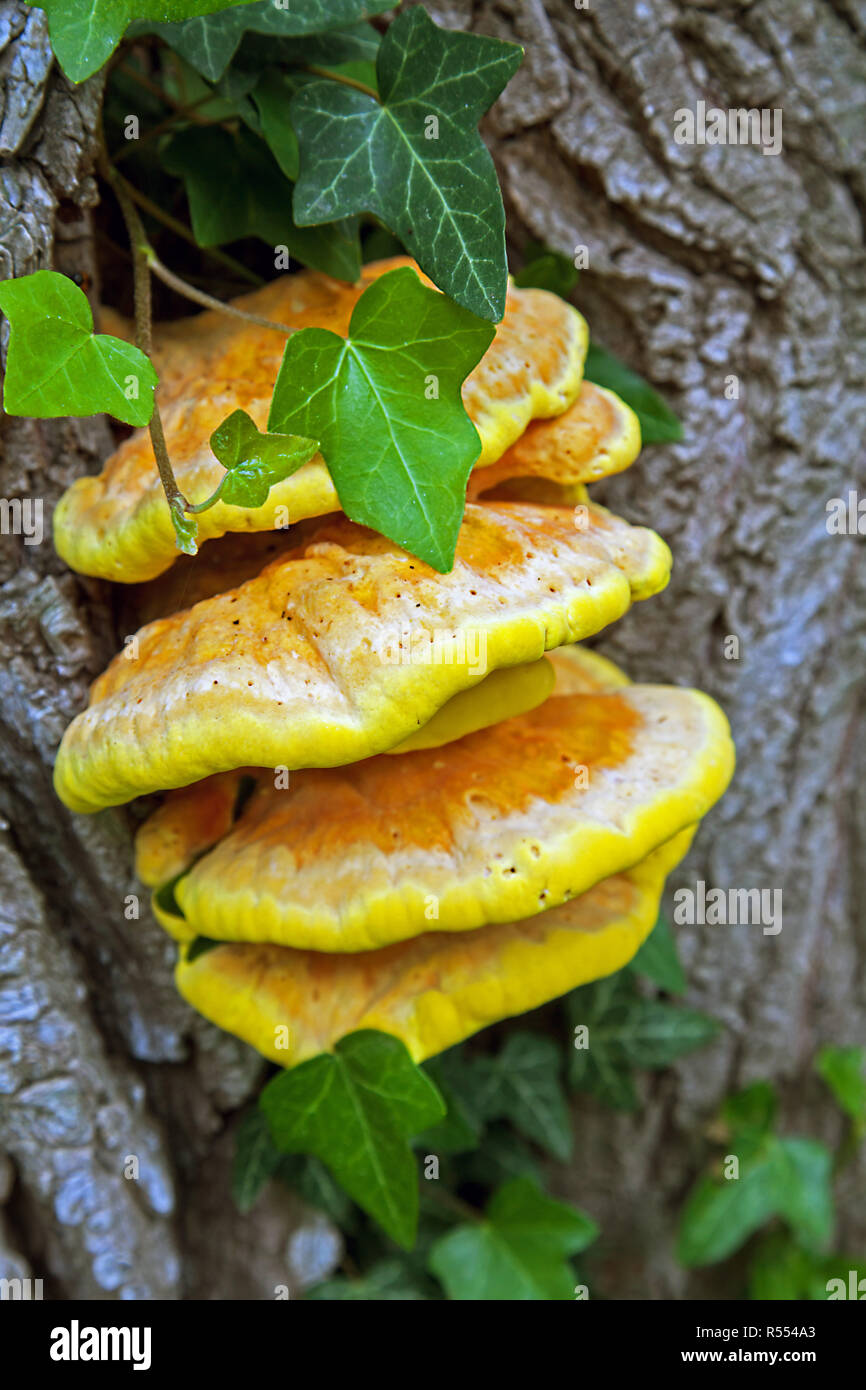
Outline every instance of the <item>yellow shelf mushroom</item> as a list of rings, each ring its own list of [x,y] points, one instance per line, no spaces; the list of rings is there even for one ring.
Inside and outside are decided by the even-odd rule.
[[[161,381],[157,391],[168,449],[181,493],[194,501],[210,496],[224,474],[209,447],[210,435],[233,409],[244,408],[263,430],[286,339],[282,333],[207,312],[156,334],[155,360]],[[547,291],[509,287],[505,314],[490,348],[463,385],[463,403],[479,434],[481,449],[476,469],[498,460],[532,419],[559,414],[574,402],[581,384],[588,339],[586,323],[575,309]],[[177,557],[176,540],[147,430],[139,430],[119,446],[98,476],[80,478],[66,491],[54,514],[54,540],[59,554],[78,572],[128,583],[152,579],[170,567]],[[314,271],[286,277],[236,302],[238,306],[295,329],[316,325],[345,335],[356,300],[374,279],[396,267],[416,264],[404,257],[367,265],[357,286],[344,285]],[[340,503],[325,462],[318,456],[271,490],[266,504],[255,509],[218,503],[198,518],[200,543],[232,531],[266,531],[340,509]]]
[[[359,1029],[378,1029],[401,1038],[415,1061],[422,1061],[493,1023],[538,1006],[578,986],[617,971],[632,958],[656,923],[665,877],[686,853],[694,833],[689,827],[633,868],[602,881],[583,895],[530,919],[488,926],[456,936],[432,932],[380,950],[349,955],[297,950],[276,945],[222,944],[188,960],[188,948],[183,946],[176,972],[177,987],[190,1004],[214,1023],[248,1042],[281,1067],[291,1066],[331,1048],[342,1036]]]
[[[596,882],[631,866],[681,829],[698,821],[725,790],[733,768],[733,750],[725,717],[707,695],[677,688],[633,685],[593,692],[553,694],[542,706],[434,749],[366,760],[342,768],[295,773],[287,786],[275,786],[272,773],[260,775],[240,814],[174,888],[183,920],[180,933],[227,941],[269,942],[326,952],[361,952],[431,931],[463,932],[491,923],[531,917],[586,891]],[[197,797],[185,797],[185,818],[199,846],[206,842],[195,822],[216,823],[206,782]],[[214,795],[222,806],[226,788],[219,782]]]
[[[672,557],[662,539],[590,502],[584,485],[630,466],[641,447],[638,419],[616,395],[582,379],[588,332],[578,312],[546,292],[512,288],[494,342],[462,390],[481,441],[452,572],[440,574],[384,538],[345,519],[325,464],[318,457],[273,489],[264,508],[218,506],[200,516],[204,554],[180,561],[147,436],[140,431],[119,447],[100,475],[75,482],[55,513],[56,546],[74,569],[127,582],[132,610],[149,619],[93,686],[90,704],[67,729],[54,769],[57,793],[72,810],[91,812],[150,792],[168,793],[136,836],[137,872],[153,889],[156,918],[180,942],[177,987],[200,1012],[285,1067],[327,1050],[348,1033],[370,1027],[398,1036],[418,1062],[491,1024],[617,970],[631,959],[656,922],[665,877],[685,854],[700,819],[726,790],[735,757],[726,719],[700,691],[633,685],[611,661],[576,645],[666,586]],[[263,426],[285,339],[276,332],[207,313],[155,333],[160,405],[178,482],[188,497],[212,493],[222,474],[208,447],[209,433],[236,407]],[[285,278],[237,303],[296,329],[316,325],[344,333],[361,290],[403,259],[370,266],[353,289],[311,272]],[[294,525],[284,536],[278,508]]]
[[[448,700],[496,669],[538,659],[548,649],[592,635],[668,582],[671,554],[654,532],[629,525],[601,508],[589,507],[587,528],[577,529],[572,509],[514,503],[467,504],[453,571],[441,575],[380,536],[341,518],[240,587],[144,627],[94,684],[89,709],[76,717],[64,736],[55,766],[55,788],[72,810],[93,811],[241,766],[327,767],[352,762],[395,746],[423,727]]]

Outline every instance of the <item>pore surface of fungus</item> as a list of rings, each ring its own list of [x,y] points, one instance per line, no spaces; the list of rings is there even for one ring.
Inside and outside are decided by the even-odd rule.
[[[325,527],[297,550],[269,565],[255,580],[145,627],[93,685],[90,706],[73,721],[63,738],[55,767],[55,788],[69,808],[88,812],[243,766],[329,767],[385,751],[417,732],[451,698],[497,668],[537,660],[549,649],[587,637],[622,615],[632,602],[663,589],[669,575],[670,551],[652,531],[630,526],[602,508],[589,507],[587,528],[577,530],[571,510],[527,504],[468,504],[452,572],[439,574],[380,536],[343,519]]]
[[[175,978],[182,996],[205,1017],[251,1044],[283,1068],[330,1049],[346,1033],[371,1027],[398,1036],[419,1063],[494,1022],[536,1007],[584,983],[614,973],[632,958],[655,924],[665,877],[688,850],[694,829],[688,827],[631,869],[603,880],[581,896],[526,920],[491,925],[457,936],[432,932],[379,950],[352,955],[335,955],[272,945],[233,944],[214,947],[188,962],[183,947]],[[288,1034],[288,1049],[277,1048],[275,1040]]]
[[[286,339],[282,333],[208,312],[157,333],[155,360],[161,378],[157,393],[169,452],[181,492],[195,502],[212,494],[224,473],[209,447],[210,434],[234,409],[243,408],[263,430]],[[579,391],[588,340],[587,325],[575,309],[547,291],[510,287],[503,321],[490,348],[463,386],[463,402],[481,437],[480,468],[498,459],[532,419],[565,411]],[[176,541],[147,430],[139,430],[119,446],[98,476],[77,479],[58,504],[54,520],[55,545],[62,557],[78,572],[124,582],[143,582],[165,571],[177,557]],[[361,293],[379,274],[413,262],[399,258],[366,266],[358,286],[348,286],[313,271],[287,277],[238,301],[239,306],[297,329],[316,325],[346,335],[352,311]],[[201,542],[234,531],[259,531],[340,509],[340,503],[327,467],[319,456],[273,487],[264,506],[249,509],[219,502],[197,518]]]

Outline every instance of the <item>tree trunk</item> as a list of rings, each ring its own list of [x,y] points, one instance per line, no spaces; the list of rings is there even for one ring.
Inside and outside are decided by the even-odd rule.
[[[863,482],[855,422],[866,417],[861,238],[863,191],[863,7],[855,0],[593,1],[583,10],[564,0],[428,5],[437,21],[521,41],[526,63],[487,124],[518,248],[528,234],[566,252],[585,244],[590,258],[575,295],[598,337],[660,388],[686,423],[684,444],[649,448],[630,472],[594,492],[630,520],[654,526],[671,544],[677,564],[670,588],[607,632],[601,646],[640,680],[700,685],[719,699],[731,717],[740,757],[736,780],[671,885],[782,888],[785,926],[776,937],[755,926],[679,928],[692,1002],[726,1023],[725,1039],[645,1083],[643,1112],[623,1118],[583,1100],[576,1107],[576,1160],[552,1179],[602,1224],[594,1296],[669,1298],[737,1292],[736,1271],[687,1277],[672,1259],[674,1219],[701,1160],[701,1133],[723,1093],[761,1075],[781,1086],[786,1127],[835,1140],[840,1123],[809,1068],[820,1043],[862,1040],[866,810],[862,695],[866,622],[862,537],[828,535],[824,503]],[[97,469],[110,444],[106,425],[95,421],[32,422],[3,418],[0,497],[43,499],[45,540],[0,537],[0,614],[5,655],[0,683],[0,950],[0,1276],[42,1276],[47,1296],[257,1298],[323,1276],[338,1253],[333,1230],[273,1185],[251,1216],[239,1218],[227,1197],[232,1115],[256,1089],[264,1066],[250,1050],[195,1018],[172,990],[172,948],[135,898],[129,813],[71,817],[53,796],[49,774],[59,737],[122,636],[113,630],[107,586],[69,575],[50,547],[50,511],[63,489],[82,471]],[[71,88],[51,66],[42,12],[0,0],[0,155],[4,156],[0,278],[49,266],[93,274],[89,215],[97,85]],[[675,109],[708,105],[783,108],[784,152],[772,158],[745,147],[675,146]],[[846,1248],[866,1245],[851,1174],[841,1203]],[[725,659],[725,636],[739,638],[739,659]],[[734,375],[740,398],[724,393]]]
[[[339,1250],[334,1230],[274,1183],[250,1216],[240,1217],[227,1194],[233,1141],[226,1120],[257,1088],[265,1065],[252,1050],[196,1018],[175,993],[171,976],[173,948],[150,917],[132,868],[132,820],[123,810],[85,818],[68,814],[53,794],[50,769],[60,736],[120,640],[111,623],[110,586],[71,575],[52,552],[50,515],[61,492],[82,472],[97,470],[112,444],[103,420],[36,422],[2,417],[0,498],[42,501],[45,538],[37,545],[14,533],[0,536],[0,776],[0,1277],[42,1278],[46,1298],[260,1298],[330,1273]],[[94,276],[89,211],[97,196],[91,173],[100,88],[96,79],[75,89],[53,68],[43,12],[4,0],[0,7],[0,154],[3,158],[0,279],[54,266],[66,273]]]
[[[864,8],[857,0],[593,0],[584,9],[566,0],[508,0],[479,4],[458,2],[432,8],[439,21],[523,42],[527,60],[488,122],[515,242],[529,235],[567,253],[584,244],[590,260],[574,295],[598,339],[659,387],[686,424],[683,444],[648,447],[632,470],[592,492],[627,518],[656,528],[672,547],[676,566],[670,588],[607,631],[599,646],[638,679],[700,686],[719,700],[730,717],[739,754],[736,778],[669,887],[769,888],[783,891],[783,929],[773,937],[757,926],[679,927],[678,940],[690,983],[689,1002],[724,1021],[725,1039],[645,1084],[643,1113],[625,1118],[582,1101],[575,1110],[576,1157],[557,1185],[601,1222],[601,1269],[593,1292],[621,1298],[676,1298],[738,1293],[741,1270],[687,1276],[672,1259],[674,1221],[701,1159],[701,1134],[724,1093],[763,1076],[780,1087],[786,1129],[837,1140],[841,1122],[810,1066],[820,1044],[863,1042],[866,951],[866,735],[863,694],[866,671],[866,538],[827,534],[825,503],[866,485],[862,444],[866,397],[863,225],[866,158]],[[768,157],[753,147],[675,145],[674,113],[701,101],[718,108],[782,108],[783,151]],[[858,1172],[848,1171],[839,1208],[844,1249],[866,1247],[863,1152]],[[725,659],[728,635],[739,638],[739,659]],[[725,398],[728,378],[738,378],[739,399]]]

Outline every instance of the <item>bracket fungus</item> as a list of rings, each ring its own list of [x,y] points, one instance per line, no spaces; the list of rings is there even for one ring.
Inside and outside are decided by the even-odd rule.
[[[91,812],[155,792],[166,794],[136,835],[137,872],[151,888],[156,918],[179,943],[178,988],[200,1012],[285,1067],[306,1059],[362,1027],[395,1034],[419,1061],[480,1029],[624,966],[654,926],[664,881],[731,777],[734,754],[726,719],[714,702],[698,691],[634,684],[610,661],[578,645],[666,586],[672,559],[662,539],[590,502],[584,486],[631,465],[641,445],[638,421],[616,394],[581,380],[588,335],[581,315],[551,294],[512,288],[492,345],[462,386],[463,403],[481,438],[452,569],[442,574],[394,543],[343,516],[327,466],[318,456],[272,487],[265,507],[216,506],[201,515],[205,554],[180,560],[147,439],[140,431],[119,447],[98,477],[78,480],[58,507],[55,535],[60,553],[81,572],[142,584],[126,593],[145,624],[92,687],[90,704],[66,730],[54,769],[57,794],[74,811]],[[206,441],[229,410],[243,408],[262,427],[285,339],[279,333],[206,313],[156,333],[160,404],[178,481],[186,495],[212,491],[219,474]],[[313,272],[284,278],[238,303],[295,328],[312,325],[344,334],[362,289],[404,259],[367,267],[360,285],[348,288]],[[274,516],[286,506],[294,529],[284,536]]]
[[[279,330],[239,323],[209,311],[155,336],[155,359],[161,380],[157,392],[168,449],[181,492],[191,498],[209,496],[220,483],[223,470],[208,447],[211,434],[231,411],[243,408],[263,430],[286,339]],[[509,286],[504,319],[497,325],[493,343],[463,384],[463,403],[480,437],[479,470],[499,459],[533,419],[558,415],[574,402],[581,385],[588,340],[587,325],[579,313],[550,292]],[[175,537],[148,433],[144,428],[119,445],[98,476],[78,478],[62,497],[54,514],[54,542],[61,557],[81,573],[122,582],[143,582],[167,570],[177,557]],[[344,336],[360,294],[378,277],[400,266],[418,267],[406,257],[368,264],[357,286],[345,285],[315,271],[289,276],[236,301],[237,306],[295,329],[319,326]],[[250,508],[218,502],[199,517],[199,540],[204,541],[232,531],[264,531],[340,509],[339,499],[325,462],[318,456],[272,488],[264,505]]]
[[[571,510],[516,503],[468,504],[452,572],[442,575],[383,538],[344,519],[335,521],[241,587],[149,625],[135,636],[135,660],[122,651],[93,686],[90,708],[73,721],[62,742],[55,768],[56,791],[71,810],[92,811],[241,766],[328,767],[365,758],[401,743],[429,720],[444,703],[494,669],[538,659],[546,650],[592,635],[668,582],[670,551],[653,532],[627,524],[599,507],[589,508],[589,528],[577,530]]]
[[[628,868],[674,834],[699,820],[726,788],[732,769],[732,749],[725,717],[708,696],[684,689],[635,685],[593,693],[552,694],[542,706],[439,747],[392,757],[370,758],[343,768],[298,772],[284,789],[265,773],[228,832],[178,881],[173,895],[192,933],[218,940],[268,942],[327,952],[360,952],[428,931],[434,903],[436,932],[462,932],[493,922],[531,917],[586,891],[597,881]],[[206,822],[214,819],[211,801],[203,796],[195,806]]]
[[[269,945],[223,944],[195,956],[183,946],[175,976],[180,993],[205,1017],[247,1041],[284,1068],[330,1048],[345,1034],[370,1027],[399,1036],[416,1062],[434,1055],[490,1024],[538,1006],[578,986],[618,970],[632,958],[656,922],[665,877],[685,855],[694,833],[689,827],[629,870],[605,879],[584,894],[527,920],[486,926],[458,936],[432,932],[374,951],[345,955]],[[275,1044],[283,1036],[289,1039],[285,1050]]]

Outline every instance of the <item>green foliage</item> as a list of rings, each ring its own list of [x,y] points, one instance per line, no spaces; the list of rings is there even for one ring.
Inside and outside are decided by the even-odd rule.
[[[673,994],[683,994],[686,988],[686,978],[679,959],[674,935],[665,915],[661,914],[652,931],[631,962],[629,969],[638,974],[647,978],[667,992]]]
[[[562,253],[551,250],[541,243],[530,241],[524,251],[526,262],[524,266],[513,278],[516,285],[523,288],[540,288],[554,293],[565,299],[569,299],[578,281],[579,273],[571,259]]]
[[[289,339],[273,394],[268,428],[282,432],[296,432],[319,440],[345,513],[356,522],[370,526],[442,572],[451,567],[463,513],[467,479],[480,449],[477,433],[462,404],[460,387],[492,341],[494,329],[452,301],[423,285],[413,270],[405,266],[383,275],[364,292],[353,311],[347,340],[321,328],[305,328]]]
[[[277,9],[272,0],[259,0],[247,5],[241,0],[242,8],[223,9],[222,13],[190,19],[182,23],[161,23],[137,25],[133,33],[155,32],[205,78],[215,82],[224,74],[246,32],[266,36],[268,41],[317,33],[347,26],[388,9],[390,5],[382,0],[292,0],[289,7]],[[159,7],[137,5],[137,9]],[[220,5],[210,5],[211,10],[220,9]],[[203,6],[198,13],[206,14]]]
[[[674,442],[684,438],[681,422],[665,402],[645,380],[603,347],[591,341],[585,364],[585,377],[596,384],[614,391],[633,409],[639,418],[643,443]]]
[[[195,509],[200,512],[218,500],[230,505],[255,508],[265,504],[271,487],[295,472],[313,457],[318,448],[318,441],[288,434],[260,432],[251,418],[244,410],[238,409],[230,414],[210,436],[211,450],[227,472],[213,496]]]
[[[417,1278],[413,1278],[401,1260],[382,1260],[371,1267],[363,1277],[358,1279],[339,1278],[330,1280],[309,1291],[305,1297],[310,1300],[341,1301],[404,1301],[429,1299],[430,1295]]]
[[[677,1246],[678,1259],[687,1267],[708,1265],[723,1260],[735,1251],[777,1212],[776,1188],[778,1176],[772,1146],[768,1143],[762,1146],[741,1165],[739,1177],[727,1180],[704,1175],[691,1192],[683,1211]]]
[[[616,1109],[633,1110],[639,1105],[632,1079],[633,1068],[663,1068],[681,1056],[712,1041],[720,1031],[718,1022],[699,1012],[642,996],[628,975],[617,975],[573,991],[565,1001],[571,1029],[584,1026],[588,1029],[587,1046],[573,1046],[570,1056],[568,1072],[570,1084],[577,1089],[590,1092]],[[578,1045],[584,1039],[578,1035],[574,1040]]]
[[[506,1122],[495,1122],[486,1129],[483,1142],[476,1150],[461,1160],[460,1175],[465,1181],[492,1189],[515,1177],[525,1177],[530,1179],[539,1187],[543,1187],[544,1177],[541,1165],[527,1143]]]
[[[504,212],[494,166],[475,126],[516,70],[523,54],[518,47],[493,39],[438,29],[419,5],[399,15],[388,28],[377,57],[378,96],[321,80],[303,85],[292,102],[291,114],[301,150],[301,169],[293,200],[298,225],[325,223],[365,211],[376,215],[397,235],[439,287],[459,303],[484,318],[499,321],[504,311],[507,273],[504,236]]]
[[[773,1129],[776,1111],[776,1095],[768,1084],[759,1082],[725,1101],[720,1118],[727,1133],[725,1163],[737,1158],[737,1169],[731,1163],[731,1177],[712,1172],[701,1177],[689,1197],[682,1214],[678,1243],[678,1257],[687,1267],[711,1264],[728,1257],[773,1217],[781,1217],[800,1246],[813,1251],[822,1249],[831,1238],[834,1216],[831,1182],[833,1157],[825,1145],[808,1138],[778,1136]]]
[[[266,1118],[258,1108],[246,1113],[237,1130],[231,1181],[232,1196],[239,1211],[246,1213],[252,1209],[266,1184],[274,1176],[282,1157],[273,1142]]]
[[[51,44],[65,74],[74,82],[79,83],[102,67],[116,47],[128,25],[135,19],[152,19],[182,21],[194,16],[203,16],[225,8],[225,0],[40,0],[39,7],[48,15]],[[251,0],[234,0],[237,6],[247,5]]]
[[[858,1135],[862,1135],[866,1129],[866,1048],[853,1046],[847,1047],[837,1047],[827,1046],[820,1050],[815,1060],[815,1069],[829,1087],[843,1112],[849,1116]]]
[[[778,1108],[778,1098],[774,1087],[766,1081],[757,1081],[724,1100],[721,1111],[721,1117],[726,1128],[740,1139],[746,1138],[760,1140],[774,1125]]]
[[[523,1030],[509,1035],[503,1047],[495,1058],[475,1059],[469,1074],[476,1084],[481,1107],[485,1120],[508,1119],[518,1132],[538,1144],[561,1161],[568,1160],[572,1150],[572,1135],[566,1098],[560,1078],[562,1063],[561,1053],[553,1039]]]
[[[412,1061],[402,1042],[385,1034],[367,1030],[343,1037],[332,1054],[322,1054],[276,1077],[265,1087],[260,1102],[279,1152],[313,1154],[322,1160],[353,1199],[371,1214],[398,1244],[411,1247],[416,1232],[418,1207],[418,1171],[407,1137],[440,1120],[445,1108],[432,1082]]]
[[[597,1237],[597,1228],[590,1218],[578,1210],[545,1196],[528,1178],[516,1178],[499,1189],[488,1204],[483,1219],[459,1225],[435,1242],[428,1260],[430,1270],[441,1281],[449,1297],[458,1300],[564,1300],[573,1297],[574,1277],[567,1260],[590,1245]]]
[[[797,1300],[826,1301],[832,1297],[850,1297],[852,1278],[857,1286],[866,1276],[866,1261],[842,1254],[821,1255],[802,1248],[788,1232],[776,1230],[771,1232],[758,1243],[749,1269],[749,1296],[755,1300]],[[845,1291],[842,1295],[833,1289],[830,1281],[841,1281]]]
[[[346,281],[355,281],[361,268],[357,220],[340,220],[325,228],[298,228],[292,217],[292,186],[276,159],[264,142],[243,125],[233,131],[219,126],[191,126],[172,135],[161,155],[165,169],[183,179],[189,202],[192,229],[198,243],[204,247],[220,245],[253,235],[273,247],[285,246],[290,254],[305,264]],[[282,159],[287,159],[287,139],[279,146]]]
[[[292,1155],[278,1155],[279,1161],[275,1173],[276,1177],[310,1205],[326,1213],[343,1232],[348,1233],[355,1229],[357,1208],[323,1162],[314,1156],[306,1154]]]
[[[10,321],[11,332],[4,387],[4,407],[9,414],[43,418],[62,416],[86,416],[106,412],[131,425],[147,425],[153,412],[153,392],[158,378],[149,360],[138,348],[112,336],[93,333],[93,316],[86,295],[71,279],[54,271],[41,271],[0,284],[0,307]]]

